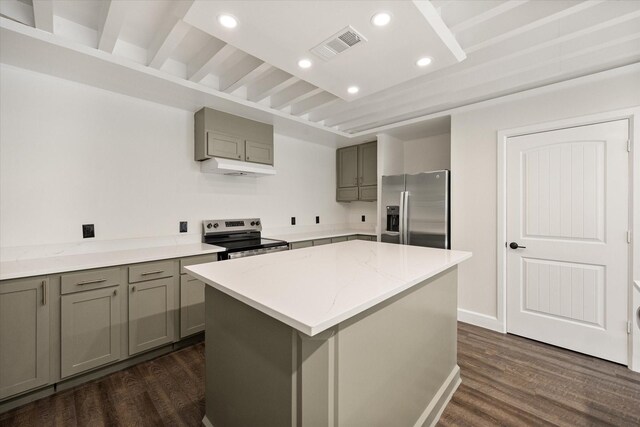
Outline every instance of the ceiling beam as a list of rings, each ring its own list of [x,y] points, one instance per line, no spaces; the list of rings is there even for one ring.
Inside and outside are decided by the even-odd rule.
[[[258,102],[274,94],[283,90],[299,81],[300,80],[296,77],[279,69],[274,68],[271,72],[263,76],[263,77],[248,85],[247,96],[248,101]]]
[[[127,1],[106,0],[101,3],[102,6],[99,17],[98,36],[98,49],[110,53],[112,53],[119,36],[125,17],[125,12],[127,5]]]
[[[436,34],[441,40],[458,62],[462,61],[466,58],[466,54],[449,28],[447,27],[439,13],[431,2],[427,0],[412,0],[413,3],[420,12]]]
[[[195,82],[199,82],[211,72],[216,67],[233,55],[238,50],[233,47],[217,39],[213,39],[206,48],[201,51],[187,67],[187,72],[188,80]]]
[[[281,91],[276,93],[271,96],[270,104],[271,108],[278,109],[282,109],[288,106],[313,96],[323,91],[323,89],[318,88],[305,81],[298,81],[298,82]]]
[[[471,28],[485,22],[509,11],[528,2],[530,0],[508,0],[486,11],[476,15],[469,19],[459,23],[451,27],[452,33],[457,33]]]
[[[341,99],[332,94],[328,92],[322,92],[313,96],[301,101],[295,103],[291,105],[291,114],[296,116],[300,116],[308,113],[318,108],[332,104],[340,100]]]
[[[181,19],[171,15],[162,25],[154,38],[147,51],[148,66],[158,69],[162,67],[165,62],[183,40],[192,27]]]
[[[35,26],[34,19],[34,10],[27,4],[17,0],[0,0],[0,15],[1,15],[14,21],[30,26]]]
[[[35,27],[44,31],[48,32],[53,33],[54,29],[53,24],[53,0],[33,0],[33,11],[34,15]]]
[[[228,93],[232,92],[249,82],[268,72],[272,67],[268,64],[248,54],[247,56],[234,65],[219,76],[219,90]]]
[[[542,18],[517,27],[510,31],[506,31],[496,36],[489,39],[480,41],[477,43],[466,47],[465,51],[469,54],[477,51],[497,44],[521,34],[525,33],[534,29],[551,23],[590,8],[604,2],[604,0],[588,0],[566,8],[558,12],[546,16]]]

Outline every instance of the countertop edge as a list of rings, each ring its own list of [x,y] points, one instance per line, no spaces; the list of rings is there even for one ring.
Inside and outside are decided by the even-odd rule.
[[[180,252],[179,246],[170,246],[164,248],[175,248],[175,253],[168,253],[164,255],[134,255],[125,259],[108,262],[91,262],[84,264],[80,264],[57,268],[53,266],[44,267],[40,269],[30,269],[23,272],[7,273],[5,275],[2,271],[2,264],[49,262],[58,258],[85,256],[89,254],[67,255],[56,257],[51,257],[35,258],[23,260],[7,261],[0,262],[0,281],[65,273],[101,268],[120,266],[131,264],[180,258],[194,256],[212,254],[226,251],[226,248],[211,245],[211,249],[201,250],[188,250]],[[108,256],[119,251],[89,253],[96,256],[104,255]],[[164,247],[148,247],[129,251],[140,251],[151,250]]]
[[[277,234],[273,235],[267,234],[263,237],[267,238],[286,241],[288,243],[295,243],[305,241],[338,237],[342,237],[354,235],[360,235],[376,237],[378,235],[373,231],[351,230],[340,230],[333,232],[329,231],[325,232],[294,233],[290,234]]]

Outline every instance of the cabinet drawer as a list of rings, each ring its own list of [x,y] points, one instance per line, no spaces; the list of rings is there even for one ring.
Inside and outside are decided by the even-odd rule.
[[[65,274],[61,276],[61,294],[65,294],[114,286],[120,285],[120,268],[109,268],[107,269],[102,269],[85,271],[74,273]]]
[[[332,243],[332,239],[331,238],[328,238],[324,239],[317,239],[313,241],[313,246],[317,246],[321,245],[330,244]]]
[[[377,186],[368,186],[366,187],[359,187],[359,200],[368,201],[373,201],[377,200]]]
[[[358,236],[356,235],[350,235],[352,236],[348,236],[347,239],[348,241],[349,239],[349,241],[358,239]]]
[[[218,254],[208,254],[204,255],[194,256],[188,258],[180,259],[180,274],[184,274],[188,273],[184,270],[184,267],[191,265],[201,264],[206,263],[217,261]]]
[[[207,134],[207,156],[228,158],[238,160],[244,160],[244,140],[240,138],[217,132],[209,131]]]
[[[337,196],[337,201],[354,201],[358,200],[358,187],[353,187],[349,188],[338,188],[336,192]]]
[[[248,140],[246,140],[245,145],[245,160],[249,162],[273,165],[273,144],[266,143]]]
[[[129,283],[133,283],[169,277],[173,276],[174,272],[174,261],[165,261],[161,262],[158,262],[135,265],[129,267]]]
[[[358,240],[373,241],[377,241],[377,238],[374,236],[362,235],[358,235],[357,238]]]
[[[337,237],[331,238],[331,243],[335,243],[347,241],[347,237],[345,236],[343,237]]]
[[[290,243],[290,249],[294,250],[295,249],[299,249],[313,246],[313,241],[302,241],[300,242],[294,242]]]

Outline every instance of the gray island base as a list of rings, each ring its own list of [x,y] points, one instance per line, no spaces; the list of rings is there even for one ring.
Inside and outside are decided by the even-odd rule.
[[[455,265],[313,336],[308,335],[242,302],[211,286],[206,287],[206,413],[202,425],[220,427],[238,427],[257,426],[266,427],[305,426],[363,427],[380,426],[433,426],[461,381],[456,357],[457,269]]]

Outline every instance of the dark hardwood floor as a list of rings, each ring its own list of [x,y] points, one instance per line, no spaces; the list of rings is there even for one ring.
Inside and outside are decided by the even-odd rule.
[[[439,426],[539,426],[545,425],[576,426],[640,426],[640,376],[622,366],[511,335],[505,335],[460,323],[459,332],[458,362],[461,368],[463,381],[440,419]],[[204,344],[201,343],[34,402],[0,415],[0,426],[153,426],[168,425],[200,426],[204,411]]]

